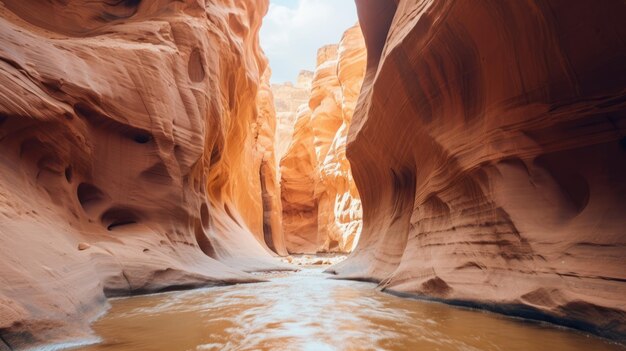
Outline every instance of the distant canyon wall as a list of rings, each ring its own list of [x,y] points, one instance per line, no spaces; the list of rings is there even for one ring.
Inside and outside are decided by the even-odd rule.
[[[367,47],[367,74],[349,132],[347,152],[363,205],[363,228],[358,246],[350,258],[334,269],[341,277],[379,280],[385,289],[494,309],[502,312],[549,320],[619,338],[626,334],[626,234],[626,64],[626,21],[626,3],[620,1],[591,2],[587,1],[376,1],[356,0]]]
[[[325,46],[318,51],[317,66],[313,77],[308,103],[299,108],[291,142],[287,151],[280,163],[285,243],[290,253],[340,252],[350,252],[358,239],[361,228],[361,204],[345,153],[346,137],[365,72],[366,54],[360,26],[356,25],[345,32],[339,44]]]
[[[270,85],[273,95],[276,114],[277,124],[275,140],[276,158],[280,161],[287,151],[291,142],[294,133],[294,129],[298,115],[299,109],[305,107],[302,105],[308,105],[309,96],[313,77],[313,72],[304,70],[299,73],[295,84],[289,82],[274,84]]]
[[[280,199],[274,148],[275,119],[267,76],[261,80],[268,64],[258,45],[258,30],[269,3],[265,0],[233,1],[220,0],[206,1],[21,1],[5,0],[0,5],[0,225],[0,350],[7,345],[17,348],[42,342],[81,340],[89,335],[88,322],[104,311],[107,296],[234,282],[257,281],[243,271],[281,268],[271,258],[272,251],[287,254],[282,239]]]

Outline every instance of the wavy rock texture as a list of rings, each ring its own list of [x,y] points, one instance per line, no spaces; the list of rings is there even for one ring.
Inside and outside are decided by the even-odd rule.
[[[348,155],[363,204],[363,229],[357,249],[335,271],[344,277],[381,280],[386,289],[425,295],[459,303],[467,303],[511,313],[551,320],[623,339],[626,332],[626,237],[622,231],[626,224],[626,88],[625,2],[609,1],[601,3],[560,1],[356,1],[368,51],[368,70],[349,135]]]
[[[288,82],[277,84],[272,84],[271,87],[274,98],[274,104],[276,112],[277,125],[275,143],[275,154],[278,161],[284,156],[288,149],[294,133],[294,129],[298,115],[298,111],[302,105],[308,105],[309,96],[313,77],[313,72],[304,70],[299,73],[295,84]]]
[[[345,145],[348,129],[365,71],[365,48],[360,26],[356,25],[344,33],[340,44],[322,47],[318,52],[317,65],[311,87],[308,107],[301,107],[301,114],[296,125],[291,145],[281,163],[282,190],[285,227],[285,237],[289,253],[310,253],[335,251],[350,252],[358,239],[361,227],[361,212],[359,196],[350,171],[350,166],[345,155]]]
[[[277,268],[266,246],[283,253],[280,237],[280,206],[273,154],[273,111],[256,108],[258,84],[267,63],[258,46],[258,30],[268,1],[122,1],[114,2],[74,1],[3,1],[0,5],[0,260],[0,332],[3,342],[14,348],[45,342],[74,340],[88,335],[88,322],[106,308],[105,296],[257,280],[243,271]],[[270,91],[265,83],[258,100]]]

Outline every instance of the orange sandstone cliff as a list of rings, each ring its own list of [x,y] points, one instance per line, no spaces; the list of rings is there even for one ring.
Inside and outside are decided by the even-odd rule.
[[[333,269],[343,277],[379,280],[385,289],[488,308],[507,313],[549,320],[623,339],[626,332],[626,215],[626,44],[626,2],[605,0],[601,6],[591,1],[472,1],[356,0],[368,56],[366,79],[350,129],[347,151],[363,206],[363,227],[359,244],[349,259]]]
[[[346,137],[365,71],[365,47],[360,27],[356,25],[345,32],[339,44],[322,47],[318,52],[316,69],[313,78],[308,105],[301,108],[289,149],[281,161],[281,173],[285,242],[290,253],[310,253],[335,251],[350,252],[358,239],[361,227],[361,212],[359,196],[350,171],[350,166],[345,156]]]
[[[258,31],[268,1],[127,0],[114,2],[6,0],[0,3],[0,224],[0,349],[47,342],[80,340],[89,335],[88,323],[106,308],[105,296],[257,280],[243,271],[279,268],[271,258],[272,251],[285,254],[280,219],[280,198],[273,153],[274,111],[261,102],[272,97],[267,82],[258,90],[267,63],[258,45]]]

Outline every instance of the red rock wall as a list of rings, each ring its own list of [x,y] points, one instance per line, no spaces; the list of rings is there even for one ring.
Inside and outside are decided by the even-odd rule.
[[[464,301],[505,312],[546,319],[620,338],[626,333],[626,271],[624,267],[626,252],[626,112],[626,21],[626,4],[622,1],[413,1],[356,1],[368,51],[368,69],[349,135],[347,152],[363,204],[363,229],[357,249],[349,259],[335,269],[343,277],[377,279],[387,289],[455,301]]]
[[[263,144],[271,139],[273,115],[256,110],[257,90],[267,63],[258,46],[258,32],[268,1],[186,0],[96,2],[92,1],[4,1],[0,6],[0,229],[0,337],[12,347],[82,338],[88,335],[87,323],[106,308],[105,296],[205,285],[256,280],[242,271],[276,268],[265,242],[269,226],[274,251],[285,251],[274,235],[280,236],[280,214],[277,187],[272,181],[272,148]]]

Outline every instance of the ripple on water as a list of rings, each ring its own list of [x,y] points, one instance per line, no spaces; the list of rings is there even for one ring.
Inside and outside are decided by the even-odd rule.
[[[489,313],[461,309],[441,304],[404,299],[379,292],[374,284],[330,279],[318,269],[307,269],[293,274],[268,275],[266,282],[145,296],[114,300],[110,312],[93,326],[103,343],[82,348],[87,351],[208,350],[465,350],[541,350],[560,351],[593,350],[625,350],[621,346],[580,333],[534,323],[529,323]]]

